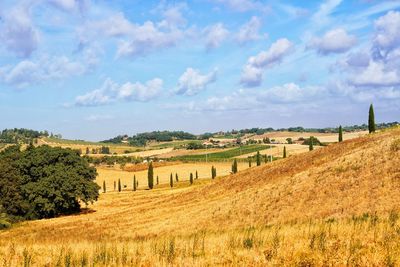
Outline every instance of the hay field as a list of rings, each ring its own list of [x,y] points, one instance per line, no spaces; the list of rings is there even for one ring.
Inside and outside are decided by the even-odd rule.
[[[179,180],[181,182],[187,183],[189,181],[190,173],[193,173],[194,177],[197,170],[199,179],[211,179],[211,168],[212,166],[216,167],[218,176],[224,176],[230,174],[231,170],[231,162],[212,162],[208,163],[204,162],[199,162],[197,163],[184,163],[165,166],[154,168],[154,178],[156,183],[156,177],[159,176],[159,181],[160,185],[169,185],[170,175],[172,172],[175,182],[175,174],[178,174]],[[147,170],[132,172],[99,167],[97,168],[98,176],[95,181],[101,186],[105,180],[106,184],[106,188],[110,191],[114,190],[114,181],[118,181],[120,179],[122,185],[126,185],[126,190],[133,190],[133,180],[134,174],[139,182],[139,189],[147,189]],[[242,163],[238,162],[238,171],[243,170],[248,168],[248,163]]]
[[[9,230],[0,232],[0,263],[6,266],[210,266],[395,266],[400,263],[400,214],[400,128],[340,143],[242,171],[234,175],[220,177],[215,180],[203,179],[195,182],[193,186],[174,188],[161,187],[154,190],[129,191],[101,194],[100,199],[84,214],[22,223]]]

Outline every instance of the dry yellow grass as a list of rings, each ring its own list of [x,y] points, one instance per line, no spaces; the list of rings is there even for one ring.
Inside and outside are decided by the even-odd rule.
[[[195,176],[196,170],[198,173],[199,179],[211,178],[211,168],[212,166],[216,167],[218,176],[222,176],[230,174],[231,170],[231,163],[225,162],[211,162],[209,163],[203,162],[197,163],[184,163],[154,168],[154,180],[158,175],[160,185],[169,185],[170,175],[172,173],[175,182],[175,174],[178,174],[179,181],[188,183],[191,172]],[[132,190],[133,186],[133,180],[134,174],[139,182],[139,189],[147,189],[147,170],[132,172],[98,167],[97,170],[99,175],[96,180],[99,185],[102,186],[104,180],[106,183],[106,187],[109,191],[114,190],[114,181],[116,182],[120,179],[122,185],[126,185],[126,190]],[[241,170],[248,168],[248,164],[238,162],[238,169]]]
[[[214,180],[198,180],[194,185],[172,189],[164,187],[153,190],[144,190],[102,194],[99,201],[90,207],[93,212],[85,214],[22,223],[9,230],[0,233],[0,263],[7,266],[18,266],[30,260],[33,265],[64,266],[78,265],[115,266],[127,265],[132,266],[213,266],[217,265],[232,266],[333,266],[392,266],[399,263],[400,247],[400,227],[397,220],[400,200],[400,152],[397,148],[400,132],[400,128],[332,145],[307,153],[291,157]]]

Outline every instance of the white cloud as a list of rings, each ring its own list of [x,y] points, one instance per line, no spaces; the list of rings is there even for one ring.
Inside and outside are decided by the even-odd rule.
[[[375,31],[376,31],[374,39],[374,52],[379,54],[379,56],[385,57],[389,53],[395,49],[400,47],[400,12],[394,11],[389,11],[387,14],[379,18],[375,22]]]
[[[249,21],[242,26],[236,36],[236,39],[239,44],[243,44],[248,42],[251,41],[255,41],[260,39],[264,37],[259,33],[259,32],[262,25],[261,19],[259,17],[253,16]]]
[[[371,61],[367,68],[366,68],[359,73],[355,75],[350,78],[350,83],[357,86],[370,86],[368,87],[377,86],[383,86],[381,87],[400,85],[400,77],[399,73],[395,70],[386,69],[383,63],[375,62],[376,61]]]
[[[90,115],[86,117],[85,116],[85,121],[92,122],[96,122],[108,120],[114,119],[114,117],[110,115],[103,115],[98,114],[94,115]]]
[[[341,4],[343,0],[325,0],[319,7],[318,11],[311,17],[311,19],[313,23],[313,27],[320,28],[325,26],[331,23],[331,19],[330,16],[337,7]]]
[[[209,84],[215,82],[217,77],[217,71],[215,70],[207,74],[203,75],[197,70],[192,68],[187,68],[185,72],[180,76],[177,89],[175,90],[176,94],[191,96],[195,95],[206,89]]]
[[[260,85],[262,81],[262,74],[264,69],[272,67],[275,65],[280,63],[283,59],[286,56],[292,52],[294,48],[293,44],[287,39],[283,38],[278,40],[272,44],[270,48],[266,51],[264,51],[255,56],[249,58],[247,63],[244,67],[242,73],[241,79],[241,83],[249,87],[252,87]]]
[[[205,36],[206,48],[209,49],[213,49],[219,47],[222,43],[228,37],[229,33],[229,32],[224,26],[222,23],[218,23],[211,26],[205,28],[203,32]]]
[[[63,56],[61,57],[42,58],[36,62],[28,60],[24,60],[13,66],[8,66],[3,69],[3,73],[0,78],[2,82],[20,88],[30,86],[30,85],[48,81],[66,78],[72,76],[81,75],[88,71],[87,67],[80,62],[72,61],[68,57]]]
[[[0,39],[2,44],[9,50],[13,52],[17,55],[21,57],[28,57],[37,49],[39,41],[39,34],[38,30],[34,26],[30,16],[30,7],[20,5],[22,6],[17,6],[10,10],[1,14],[2,16],[0,22]]]
[[[318,38],[314,38],[308,46],[308,47],[316,50],[319,54],[326,55],[332,53],[342,53],[346,52],[354,46],[357,42],[356,37],[347,33],[344,29],[334,29],[325,33],[324,37]]]
[[[131,57],[133,58],[145,55],[163,48],[175,46],[179,40],[183,39],[185,32],[179,28],[171,26],[172,21],[168,22],[165,20],[158,24],[151,21],[146,21],[142,24],[138,24],[132,23],[125,17],[123,13],[118,13],[111,16],[107,19],[88,23],[79,29],[78,32],[81,44],[86,44],[98,39],[99,37],[99,33],[104,37],[113,37],[118,39],[117,57]],[[172,15],[170,15],[170,20]]]
[[[133,101],[146,102],[156,98],[160,95],[163,86],[163,82],[160,78],[156,78],[148,81],[144,84],[137,82],[135,83],[127,82],[121,85],[116,83],[110,79],[107,79],[103,84],[101,88],[94,90],[83,95],[77,96],[74,103],[77,106],[96,106],[108,104],[119,101]]]

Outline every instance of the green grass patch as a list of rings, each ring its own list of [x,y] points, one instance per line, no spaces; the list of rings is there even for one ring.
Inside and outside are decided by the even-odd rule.
[[[258,151],[272,148],[272,146],[266,145],[262,145],[256,144],[258,145],[248,145],[225,150],[225,151],[210,153],[206,155],[205,154],[201,155],[193,155],[181,156],[173,158],[174,160],[189,161],[221,161],[239,156],[250,153],[256,152]]]

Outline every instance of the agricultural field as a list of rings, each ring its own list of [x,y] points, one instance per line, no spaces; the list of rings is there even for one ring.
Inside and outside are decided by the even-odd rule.
[[[271,148],[273,146],[265,145],[248,145],[239,147],[232,148],[228,148],[223,151],[206,154],[194,155],[188,155],[175,157],[174,159],[184,161],[222,161],[231,160],[232,158],[251,153]]]
[[[197,163],[183,163],[175,164],[154,168],[154,177],[159,177],[159,182],[160,186],[169,186],[170,174],[172,173],[175,182],[175,175],[178,174],[178,181],[187,185],[189,181],[190,173],[193,173],[194,177],[197,170],[199,179],[211,179],[211,167],[214,166],[217,170],[217,175],[222,176],[229,175],[231,171],[232,162],[199,162]],[[116,182],[120,179],[124,190],[133,190],[133,177],[136,176],[136,178],[139,183],[138,189],[147,189],[147,170],[132,172],[122,170],[98,167],[97,169],[98,175],[96,181],[101,187],[104,180],[106,183],[106,188],[111,191],[114,190],[114,181]],[[242,163],[238,162],[238,171],[248,169],[248,163]]]
[[[0,232],[0,260],[4,266],[83,266],[151,266],[185,266],[189,263],[193,266],[278,266],[347,266],[393,266],[398,263],[400,252],[398,230],[400,226],[399,204],[400,129],[394,129],[321,148],[314,151],[243,170],[234,175],[220,176],[215,179],[198,179],[190,187],[187,182],[175,188],[163,185],[152,190],[145,190],[102,193],[98,202],[88,206],[81,214],[20,223],[8,230]],[[193,168],[189,165],[184,165],[188,172]],[[115,173],[110,173],[111,181]]]

